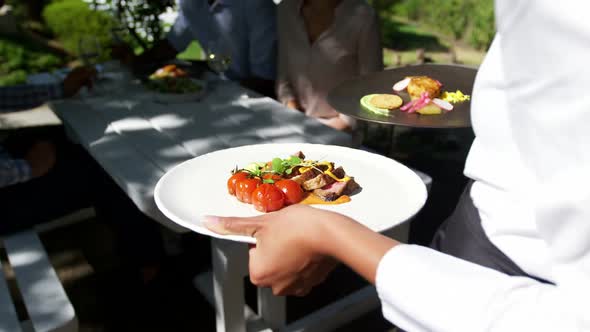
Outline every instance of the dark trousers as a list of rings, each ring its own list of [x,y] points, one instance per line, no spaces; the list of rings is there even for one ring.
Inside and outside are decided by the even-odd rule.
[[[532,278],[542,282],[547,283],[547,281],[528,275],[505,254],[492,243],[487,236],[481,224],[481,220],[478,212],[470,196],[472,181],[466,187],[453,213],[439,228],[434,237],[431,247],[442,252],[471,262],[477,264],[488,267],[512,276],[522,276]]]

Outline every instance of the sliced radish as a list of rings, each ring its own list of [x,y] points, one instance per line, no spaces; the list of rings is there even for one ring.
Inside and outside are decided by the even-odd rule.
[[[446,111],[450,111],[454,108],[452,104],[444,100],[438,98],[434,98],[432,101],[432,103],[436,104],[437,106]]]
[[[404,112],[408,110],[413,107],[417,100],[413,100],[409,102],[405,105],[400,108],[401,111]]]
[[[394,84],[393,89],[394,91],[399,92],[400,92],[406,89],[409,84],[412,78],[408,77]]]

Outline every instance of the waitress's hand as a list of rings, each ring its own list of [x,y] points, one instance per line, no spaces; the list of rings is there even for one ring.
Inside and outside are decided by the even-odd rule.
[[[322,246],[328,231],[327,223],[335,223],[342,218],[348,219],[339,214],[298,204],[287,207],[279,211],[249,218],[221,217],[205,216],[204,223],[209,229],[220,234],[231,234],[251,236],[255,237],[257,241],[256,246],[251,248],[249,253],[250,259],[249,267],[251,280],[255,285],[263,287],[271,287],[275,295],[287,295],[304,296],[315,286],[325,280],[329,274],[336,266],[337,262],[326,254]]]

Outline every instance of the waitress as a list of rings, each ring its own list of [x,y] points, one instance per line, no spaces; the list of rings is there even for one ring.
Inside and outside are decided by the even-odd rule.
[[[590,211],[590,129],[590,98],[584,98],[590,85],[590,27],[585,14],[590,11],[590,2],[565,0],[558,3],[548,0],[496,0],[497,35],[478,74],[473,92],[472,119],[476,135],[464,172],[475,181],[467,189],[453,216],[445,223],[435,239],[435,246],[445,253],[414,245],[406,245],[372,232],[355,221],[335,213],[298,205],[255,218],[208,218],[208,227],[219,232],[249,234],[257,237],[257,247],[250,251],[250,278],[259,286],[268,286],[278,293],[303,295],[326,276],[321,268],[328,257],[336,258],[376,285],[385,317],[406,331],[590,331]]]

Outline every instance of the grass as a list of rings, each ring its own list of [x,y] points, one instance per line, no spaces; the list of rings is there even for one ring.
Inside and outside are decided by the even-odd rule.
[[[386,67],[393,67],[397,65],[397,56],[401,57],[401,65],[413,64],[417,62],[417,49],[424,49],[427,57],[436,63],[452,63],[450,49],[454,48],[457,62],[468,65],[477,66],[482,62],[485,52],[472,48],[461,42],[456,42],[451,38],[426,27],[404,19],[399,17],[382,18],[382,24],[384,51],[384,63]],[[179,54],[178,58],[184,60],[204,60],[204,52],[198,41],[193,41],[186,50]]]
[[[417,62],[417,49],[424,49],[426,57],[431,59],[434,63],[452,63],[452,59],[450,50],[454,49],[456,56],[456,61],[463,64],[477,66],[481,63],[485,55],[485,51],[477,50],[460,41],[456,41],[452,38],[434,30],[399,17],[391,17],[387,18],[382,18],[382,37],[384,46],[384,62],[386,67],[397,66],[399,56],[401,65],[413,64]]]
[[[187,48],[187,49],[182,52],[178,54],[177,58],[183,60],[203,60],[205,57],[204,52],[201,46],[197,41],[193,41]]]

